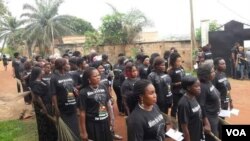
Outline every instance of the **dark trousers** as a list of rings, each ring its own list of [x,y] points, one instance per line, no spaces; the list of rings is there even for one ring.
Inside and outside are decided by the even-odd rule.
[[[218,131],[219,120],[218,115],[207,115],[207,117],[209,121],[211,127],[211,131],[214,135],[218,137],[219,134]],[[216,141],[212,136],[205,134],[205,137],[206,141]]]
[[[180,100],[183,95],[184,94],[178,93],[174,93],[173,96],[173,105],[171,109],[171,116],[175,118],[176,118],[177,111],[178,105],[179,100]]]
[[[117,104],[119,112],[124,113],[124,106],[123,106],[121,93],[120,86],[118,86],[114,85],[113,88],[116,94],[117,100]]]

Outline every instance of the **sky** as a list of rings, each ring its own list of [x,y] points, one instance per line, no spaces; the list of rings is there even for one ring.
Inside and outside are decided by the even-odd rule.
[[[101,18],[107,14],[113,13],[112,12],[111,8],[105,3],[108,2],[118,9],[117,10],[122,12],[126,12],[133,8],[136,8],[142,11],[153,23],[153,27],[145,29],[145,31],[157,31],[160,37],[175,35],[190,35],[190,13],[189,0],[64,0],[64,3],[60,6],[59,10],[59,14],[64,14],[73,15],[83,19],[90,22],[96,30],[101,24]],[[193,0],[194,23],[196,28],[200,27],[200,20],[216,20],[220,24],[224,24],[232,20],[236,20],[245,23],[250,24],[250,0]],[[24,12],[22,8],[24,3],[28,3],[33,4],[35,0],[5,0],[6,3],[9,9],[14,16],[19,17]]]

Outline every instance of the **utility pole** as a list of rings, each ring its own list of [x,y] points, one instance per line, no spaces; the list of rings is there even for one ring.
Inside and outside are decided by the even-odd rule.
[[[196,42],[194,29],[194,25],[193,12],[193,2],[194,1],[190,0],[190,13],[191,27],[191,72],[193,69],[193,50],[196,46]]]

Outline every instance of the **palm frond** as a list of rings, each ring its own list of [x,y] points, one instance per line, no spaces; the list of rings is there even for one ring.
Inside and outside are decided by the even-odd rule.
[[[36,8],[29,4],[24,4],[23,6],[23,10],[28,10],[33,12],[36,13],[38,12]]]

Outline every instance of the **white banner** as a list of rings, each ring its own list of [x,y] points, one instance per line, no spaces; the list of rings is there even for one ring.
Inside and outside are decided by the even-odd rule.
[[[209,42],[208,36],[209,28],[209,20],[202,20],[201,23],[201,45],[202,47],[208,44]]]

